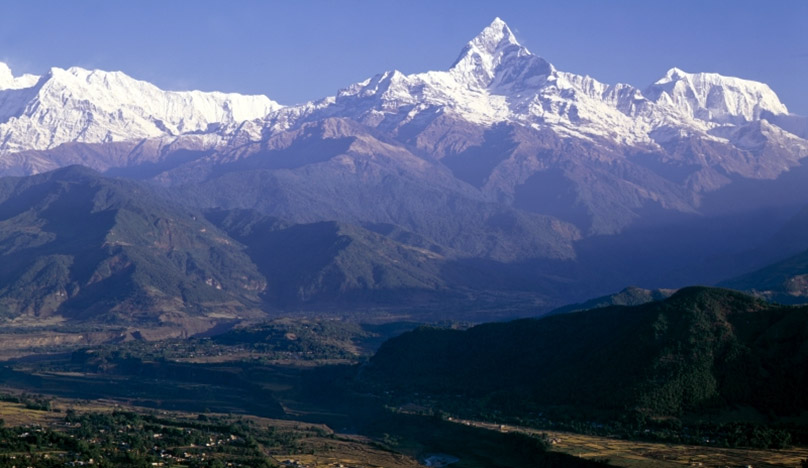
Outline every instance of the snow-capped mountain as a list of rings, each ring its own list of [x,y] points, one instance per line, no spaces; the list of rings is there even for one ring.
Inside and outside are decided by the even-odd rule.
[[[606,85],[591,77],[561,71],[520,44],[505,22],[497,18],[466,45],[448,70],[411,74],[389,71],[344,88],[334,96],[286,108],[263,96],[165,91],[117,72],[53,69],[43,77],[14,77],[6,67],[0,67],[0,167],[4,173],[25,174],[78,163],[103,171],[134,172],[165,184],[202,183],[223,171],[231,173],[250,168],[300,173],[295,178],[271,179],[294,185],[296,194],[320,190],[338,180],[345,190],[370,186],[368,180],[419,179],[456,195],[561,218],[592,234],[617,233],[652,210],[692,213],[699,211],[704,196],[741,179],[773,179],[799,165],[808,152],[805,118],[792,115],[766,84],[709,73],[687,73],[675,68],[644,90],[627,84]],[[306,207],[306,220],[340,218],[340,208],[331,206],[318,214],[317,204]],[[315,166],[320,178],[334,178],[320,187],[302,187]],[[262,191],[253,189],[254,199],[239,197],[241,205],[261,204]],[[398,222],[393,210],[383,210],[389,218],[364,220],[370,222]],[[272,189],[290,199],[283,186]]]
[[[162,90],[147,82],[136,80],[120,72],[108,72],[75,67],[67,69],[53,68],[46,74],[40,77],[29,75],[14,78],[6,64],[0,65],[0,154],[8,154],[29,150],[49,150],[66,143],[108,143],[214,132],[219,125],[230,125],[262,117],[281,106],[267,97],[194,91],[180,92]]]
[[[13,75],[11,70],[7,64],[0,62],[0,91],[4,90],[26,88],[34,86],[40,77],[35,75],[27,74],[17,77]]]
[[[551,64],[521,45],[503,20],[497,18],[466,46],[449,70],[405,75],[397,71],[387,72],[343,89],[335,96],[302,105],[284,108],[266,97],[216,93],[163,91],[148,83],[130,78],[123,73],[73,68],[66,70],[55,68],[40,78],[32,75],[14,77],[6,64],[0,64],[0,154],[51,149],[67,142],[104,143],[209,133],[226,138],[245,131],[241,123],[260,118],[264,123],[250,131],[247,139],[257,139],[309,122],[329,117],[346,117],[375,128],[393,132],[439,115],[481,126],[514,123],[539,130],[550,129],[561,137],[602,141],[627,146],[657,145],[688,134],[729,144],[738,139],[726,126],[741,126],[766,116],[785,117],[789,111],[766,84],[708,73],[687,73],[675,68],[643,91],[628,84],[606,85],[590,77],[559,71]],[[790,135],[779,135],[790,143]]]
[[[557,71],[551,64],[519,44],[506,24],[497,18],[466,46],[449,70],[404,75],[397,71],[387,72],[344,89],[336,96],[302,106],[286,108],[271,115],[269,120],[272,130],[286,130],[299,121],[308,121],[335,115],[348,116],[371,126],[392,130],[437,113],[475,124],[488,126],[508,122],[523,124],[537,129],[550,128],[562,135],[587,138],[600,137],[635,143],[648,140],[648,125],[631,116],[637,102],[647,102],[639,91],[627,85],[607,86],[591,78]]]
[[[439,256],[465,283],[487,288],[494,277],[505,290],[553,291],[562,295],[591,287],[591,295],[632,284],[653,287],[717,280],[742,271],[744,256],[800,204],[808,205],[805,159],[808,154],[808,118],[793,115],[766,84],[710,73],[687,73],[675,67],[646,89],[627,84],[606,84],[588,76],[565,72],[521,45],[504,21],[496,19],[466,45],[445,70],[409,74],[389,70],[340,90],[333,96],[294,106],[281,106],[265,96],[166,91],[118,72],[54,68],[42,76],[15,76],[0,63],[0,175],[28,175],[78,163],[109,175],[145,179],[192,208],[248,209],[293,223],[335,221],[356,225],[429,256]],[[808,249],[808,241],[768,254],[767,260],[792,253],[786,249]]]
[[[676,109],[687,116],[702,121],[720,124],[739,124],[760,119],[765,111],[775,115],[788,114],[786,106],[780,102],[778,97],[767,84],[731,77],[727,77],[714,73],[687,73],[677,68],[671,68],[665,76],[646,89],[645,94],[648,98],[663,106]]]
[[[346,88],[334,97],[300,106],[286,108],[272,114],[267,122],[274,131],[289,129],[297,122],[314,120],[329,116],[347,116],[371,126],[392,130],[437,112],[471,123],[489,126],[501,123],[515,123],[538,129],[551,129],[560,136],[606,141],[624,145],[662,144],[675,136],[695,134],[705,138],[727,142],[732,139],[711,131],[726,124],[739,125],[760,119],[763,114],[787,115],[788,111],[769,87],[762,83],[710,73],[689,74],[674,68],[644,91],[627,84],[606,85],[590,77],[559,71],[547,61],[520,45],[504,21],[497,18],[466,46],[449,70],[404,75],[397,71],[387,72]]]
[[[383,134],[453,172],[454,176],[478,188],[487,199],[536,212],[556,215],[596,233],[617,233],[646,213],[649,208],[697,213],[704,195],[724,187],[736,179],[772,179],[797,166],[808,153],[808,142],[803,138],[801,118],[791,115],[766,84],[708,73],[689,74],[675,68],[644,91],[627,84],[606,85],[590,77],[559,71],[550,63],[521,46],[504,22],[497,18],[466,46],[449,70],[406,75],[392,70],[341,90],[336,96],[299,106],[286,107],[266,116],[261,134],[270,138],[328,118],[348,118]]]
[[[597,140],[628,146],[656,145],[687,134],[722,142],[733,142],[733,135],[724,127],[744,125],[767,116],[788,116],[788,110],[766,84],[708,73],[689,74],[674,68],[644,91],[627,84],[606,85],[591,77],[558,71],[552,64],[520,45],[504,21],[497,18],[466,46],[449,70],[405,75],[397,71],[387,72],[343,89],[335,96],[298,106],[284,108],[265,96],[245,96],[234,94],[164,91],[146,82],[135,80],[119,72],[54,68],[42,77],[27,75],[15,78],[5,64],[0,64],[0,153],[51,149],[67,142],[104,143],[208,133],[227,138],[244,129],[239,127],[245,120],[264,119],[263,129],[253,130],[248,138],[255,139],[325,117],[347,117],[372,127],[395,132],[404,126],[430,119],[438,114],[482,126],[515,123],[537,129],[549,129],[563,137]]]

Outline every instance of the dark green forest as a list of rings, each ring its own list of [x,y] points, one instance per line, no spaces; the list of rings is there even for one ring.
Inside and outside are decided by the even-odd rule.
[[[386,342],[362,371],[362,381],[383,391],[392,390],[403,398],[411,394],[433,395],[444,409],[503,417],[562,422],[573,430],[585,430],[591,421],[619,422],[623,432],[646,428],[645,423],[668,420],[721,423],[725,414],[748,408],[754,416],[748,425],[722,429],[718,432],[741,431],[732,443],[768,446],[787,445],[787,436],[780,433],[749,435],[770,423],[797,418],[808,406],[808,307],[776,306],[735,291],[695,287],[682,289],[667,300],[635,306],[615,306],[542,318],[480,325],[464,331],[422,327]],[[788,432],[805,439],[805,429],[791,428]]]

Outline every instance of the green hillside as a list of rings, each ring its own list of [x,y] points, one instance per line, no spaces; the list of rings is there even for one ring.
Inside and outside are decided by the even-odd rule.
[[[764,413],[795,414],[808,409],[808,346],[808,307],[798,308],[771,305],[743,294],[727,290],[694,287],[682,289],[667,300],[631,307],[617,306],[544,318],[481,325],[465,331],[421,328],[384,343],[363,373],[363,378],[391,389],[479,398],[500,409],[519,412],[550,405],[573,405],[580,408],[622,412],[633,409],[649,415],[677,415],[693,410],[753,407]]]
[[[191,321],[205,329],[220,321],[265,317],[273,311],[307,309],[320,313],[340,312],[368,320],[392,308],[444,317],[446,313],[468,318],[481,309],[494,314],[522,312],[547,299],[529,291],[530,285],[508,286],[502,277],[495,283],[483,268],[446,260],[442,249],[422,237],[393,226],[379,224],[366,227],[327,221],[302,224],[289,223],[249,210],[221,210],[202,213],[181,206],[153,185],[106,177],[78,165],[35,176],[0,179],[0,319],[18,326],[68,326],[78,323],[146,327],[171,324],[190,332]]]
[[[181,322],[185,317],[206,315],[233,316],[255,313],[266,282],[241,247],[200,216],[169,205],[145,187],[133,182],[105,178],[94,172],[80,167],[70,167],[38,176],[0,179],[0,317],[7,320],[15,319],[57,317],[74,320],[104,322],[115,324]]]

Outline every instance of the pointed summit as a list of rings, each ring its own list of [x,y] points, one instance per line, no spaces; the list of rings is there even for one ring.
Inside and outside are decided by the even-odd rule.
[[[472,46],[478,51],[492,55],[496,54],[497,51],[509,46],[514,46],[521,47],[521,46],[508,26],[504,21],[498,17],[493,20],[491,24],[487,27],[467,45],[467,49]]]
[[[673,81],[687,77],[689,74],[680,69],[676,67],[672,67],[666,72],[665,76],[655,83],[660,84],[667,82]]]
[[[504,86],[525,85],[519,81],[527,80],[539,76],[546,76],[555,71],[551,64],[539,57],[534,55],[519,43],[510,29],[504,21],[497,17],[479,34],[466,45],[450,70],[458,80],[474,87],[488,88]]]

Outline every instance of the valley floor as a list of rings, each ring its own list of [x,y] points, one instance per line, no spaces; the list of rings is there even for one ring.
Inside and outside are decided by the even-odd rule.
[[[46,460],[58,459],[67,466],[71,463],[91,462],[78,451],[74,452],[52,442],[52,433],[62,433],[96,445],[101,457],[109,459],[118,455],[114,467],[131,460],[131,466],[139,466],[134,459],[128,460],[121,458],[121,448],[130,446],[133,437],[131,420],[140,416],[160,423],[137,428],[145,438],[154,440],[146,449],[136,452],[137,460],[157,466],[258,466],[253,463],[267,463],[261,466],[322,467],[348,466],[358,468],[386,467],[391,468],[408,468],[422,466],[415,458],[374,446],[373,440],[362,436],[336,434],[325,426],[301,422],[240,415],[208,414],[204,421],[216,421],[210,425],[200,424],[199,414],[177,411],[157,412],[113,401],[100,401],[94,402],[58,398],[49,401],[48,410],[30,409],[30,402],[0,401],[0,420],[4,420],[3,429],[26,442],[15,450],[4,441],[0,450],[0,467],[6,462],[24,462],[29,466],[45,466]],[[168,434],[178,428],[188,435],[197,430],[238,425],[249,428],[246,436],[205,430],[206,443],[201,445],[165,441],[161,433],[152,433],[158,425]],[[113,418],[124,413],[128,419],[117,425],[107,426],[94,436],[84,436],[72,433],[82,423],[70,423],[67,419],[102,415]],[[263,431],[275,435],[274,446],[267,445],[258,434]],[[253,436],[258,443],[254,454],[242,439],[250,440]],[[119,438],[108,440],[99,437],[106,432],[118,432]],[[27,440],[31,433],[39,434],[37,439]],[[114,419],[106,419],[106,424]]]
[[[448,418],[451,423],[498,433],[522,433],[542,437],[551,444],[551,450],[578,458],[627,468],[692,466],[697,467],[726,467],[743,466],[766,467],[799,467],[801,460],[808,459],[808,448],[796,447],[780,450],[736,449],[642,442],[556,431],[546,431],[511,425],[501,425],[487,422]],[[261,452],[272,465],[288,467],[301,467],[408,468],[422,466],[439,466],[425,464],[425,454],[418,458],[413,452],[411,442],[397,441],[403,453],[393,450],[381,440],[366,436],[334,433],[328,426],[303,422],[244,415],[209,414],[210,419],[227,423],[246,422],[250,427],[268,428],[275,434],[289,433],[288,444],[274,447],[261,446]],[[65,414],[112,414],[116,412],[127,412],[160,418],[178,426],[198,427],[199,414],[180,411],[155,411],[111,400],[90,401],[59,398],[49,399],[48,409],[32,409],[24,396],[21,402],[0,401],[0,418],[5,422],[5,428],[29,431],[66,431],[72,426],[65,422]],[[30,446],[24,453],[5,452],[0,455],[18,457],[55,456],[66,452],[51,448]],[[227,453],[216,446],[196,449],[197,456],[228,463]],[[442,456],[454,466],[479,466],[463,462],[463,453]],[[164,447],[165,451],[188,450],[188,447]],[[190,466],[182,463],[174,466]]]
[[[651,467],[677,467],[686,466],[709,467],[729,467],[742,466],[765,467],[799,467],[801,461],[808,459],[808,447],[792,447],[787,449],[771,450],[740,449],[644,442],[566,432],[541,430],[511,425],[501,425],[492,423],[452,418],[452,422],[469,426],[504,432],[518,432],[546,437],[552,445],[552,450],[568,454],[580,458],[605,461],[610,465],[630,468]]]
[[[50,353],[1,363],[0,375],[0,466],[59,466],[101,455],[118,463],[109,466],[147,466],[125,463],[126,447],[140,444],[139,461],[197,468],[231,466],[398,468],[441,465],[453,468],[576,467],[622,466],[627,467],[727,466],[796,467],[808,456],[808,446],[780,450],[735,449],[642,442],[447,417],[435,402],[399,404],[355,381],[356,371],[379,336],[364,329],[305,320],[234,331],[217,338],[122,343],[77,349],[52,349]],[[170,434],[174,439],[160,438],[159,434]]]

